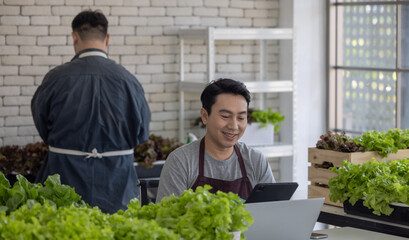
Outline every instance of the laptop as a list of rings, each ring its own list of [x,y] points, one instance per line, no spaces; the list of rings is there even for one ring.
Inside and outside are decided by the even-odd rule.
[[[267,239],[288,240],[305,240],[310,239],[311,234],[315,225],[324,202],[324,198],[313,198],[311,199],[302,199],[281,201],[254,203],[246,204],[246,208],[254,218],[254,222],[244,234],[248,240],[263,240]]]
[[[260,183],[255,186],[252,191],[250,195],[246,201],[246,203],[254,203],[258,202],[277,201],[288,200],[291,198],[298,186],[298,183],[294,182],[283,182],[281,183]]]

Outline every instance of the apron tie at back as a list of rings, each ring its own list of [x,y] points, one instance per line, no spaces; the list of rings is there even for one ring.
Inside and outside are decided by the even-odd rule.
[[[81,156],[86,156],[86,158],[92,158],[90,157],[97,158],[107,157],[114,156],[129,155],[134,154],[134,149],[123,150],[115,151],[111,151],[100,153],[99,154],[96,148],[92,149],[92,153],[75,150],[58,148],[50,146],[49,145],[49,150],[56,153],[63,154]]]

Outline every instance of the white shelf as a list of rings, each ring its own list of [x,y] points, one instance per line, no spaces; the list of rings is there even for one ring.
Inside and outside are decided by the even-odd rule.
[[[292,41],[294,37],[293,29],[287,28],[216,28],[211,27],[203,29],[179,29],[180,49],[180,78],[179,91],[180,95],[179,130],[179,137],[182,142],[185,136],[184,123],[184,92],[201,93],[207,84],[214,79],[215,73],[215,40],[260,40],[259,53],[267,53],[265,48],[266,40],[287,40]],[[282,129],[280,133],[290,137],[285,140],[292,143],[277,143],[273,145],[261,146],[250,146],[261,151],[267,157],[279,157],[292,158],[290,165],[292,165],[295,158],[295,149],[293,145],[295,142],[295,109],[294,105],[296,101],[295,74],[292,74],[293,79],[282,79],[276,80],[264,79],[266,63],[265,54],[260,54],[260,58],[259,65],[260,65],[259,74],[260,79],[256,79],[243,82],[251,93],[292,93],[290,102],[292,102],[290,112],[293,116],[286,120],[291,121],[291,133],[286,132]],[[206,41],[207,49],[207,78],[200,82],[185,81],[184,68],[184,40],[189,39],[201,39]],[[293,71],[294,73],[295,64],[293,63]],[[294,49],[292,54],[294,55]]]

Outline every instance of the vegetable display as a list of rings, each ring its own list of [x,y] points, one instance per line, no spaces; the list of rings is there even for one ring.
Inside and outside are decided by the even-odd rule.
[[[389,129],[388,131],[382,132],[374,131],[366,132],[359,136],[352,138],[345,136],[345,132],[340,134],[328,131],[326,135],[322,135],[316,145],[317,148],[345,152],[373,151],[386,158],[389,153],[396,153],[400,149],[409,149],[409,129],[404,130],[398,129]]]
[[[278,132],[280,130],[280,126],[279,123],[283,121],[284,121],[285,117],[280,113],[282,112],[273,112],[269,107],[267,111],[259,110],[255,110],[249,111],[249,117],[248,122],[250,123],[254,122],[258,122],[262,124],[262,127],[266,127],[268,123],[274,126],[274,132]]]
[[[403,203],[409,205],[409,159],[397,160],[389,162],[379,162],[374,159],[370,162],[366,162],[360,165],[344,161],[341,167],[332,167],[329,169],[339,175],[330,179],[328,184],[330,188],[330,199],[335,203],[338,199],[340,202],[349,201],[353,206],[359,199],[363,199],[363,205],[373,210],[373,213],[377,215],[383,214],[390,215],[394,209],[389,205],[392,203]]]
[[[163,198],[160,203],[145,205],[140,207],[139,202],[134,201],[130,203],[129,208],[124,214],[131,217],[136,217],[141,219],[154,220],[161,226],[172,230],[179,234],[185,239],[207,239],[211,240],[216,239],[233,239],[232,231],[246,231],[254,220],[250,214],[245,208],[244,201],[239,198],[237,194],[220,192],[213,194],[209,192],[210,186],[206,185],[203,187],[199,187],[194,191],[190,189],[182,193],[179,197],[171,196]],[[242,233],[241,239],[245,238]]]
[[[249,225],[253,224],[253,219],[245,208],[244,201],[239,198],[237,194],[218,192],[214,194],[209,192],[211,186],[198,187],[196,191],[187,190],[179,197],[172,196],[164,198],[157,204],[152,203],[141,207],[140,202],[136,199],[131,200],[126,211],[120,210],[113,215],[104,213],[97,207],[92,208],[81,200],[80,196],[75,193],[74,189],[60,183],[59,175],[49,176],[44,185],[30,183],[21,175],[17,175],[18,181],[11,187],[4,175],[0,173],[0,199],[1,203],[0,210],[0,239],[40,239],[44,240],[53,239],[103,239],[112,240],[133,239],[150,240],[211,239],[233,239],[232,231],[246,231]],[[242,233],[241,239],[245,238]]]

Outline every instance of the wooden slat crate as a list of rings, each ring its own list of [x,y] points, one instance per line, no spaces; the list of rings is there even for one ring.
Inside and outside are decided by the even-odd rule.
[[[325,197],[325,203],[331,205],[342,207],[344,205],[339,202],[335,203],[329,200],[329,195],[328,180],[337,175],[327,168],[330,166],[336,166],[338,167],[342,165],[343,160],[347,160],[350,162],[357,164],[361,164],[365,162],[370,161],[374,158],[378,161],[389,161],[407,158],[409,158],[409,149],[404,150],[400,150],[395,154],[390,154],[385,158],[384,158],[375,152],[362,152],[346,153],[329,150],[325,150],[316,148],[308,148],[308,160],[311,164],[308,170],[308,179],[311,183],[308,187],[308,197],[310,198]]]

